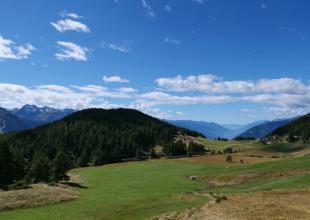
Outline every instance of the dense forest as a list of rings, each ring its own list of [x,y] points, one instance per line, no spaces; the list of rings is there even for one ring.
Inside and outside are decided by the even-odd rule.
[[[178,134],[194,136],[204,136],[196,132],[174,126],[135,110],[127,109],[114,109],[110,110],[98,109],[89,109],[77,112],[59,121],[32,129],[16,133],[7,134],[1,136],[0,145],[0,185],[8,185],[17,182],[21,180],[29,183],[44,181],[55,181],[67,179],[66,172],[68,169],[79,166],[99,165],[121,161],[123,159],[135,157],[146,152],[152,152],[152,148],[156,145],[169,146],[173,146],[174,137]]]
[[[305,142],[309,142],[310,140],[310,113],[308,114],[303,116],[298,118],[299,119],[294,120],[290,123],[281,127],[280,127],[273,132],[272,131],[271,136],[273,135],[282,136],[287,136],[288,141],[291,142],[301,141]]]

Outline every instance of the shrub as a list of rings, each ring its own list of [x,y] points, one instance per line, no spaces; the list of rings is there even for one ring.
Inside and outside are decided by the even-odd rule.
[[[230,154],[226,156],[226,162],[227,162],[231,163],[232,161],[232,154],[231,156]]]

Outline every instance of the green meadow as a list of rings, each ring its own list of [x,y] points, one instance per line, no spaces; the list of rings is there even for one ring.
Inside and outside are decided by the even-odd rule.
[[[170,160],[164,159],[152,160],[141,162],[122,163],[97,167],[75,169],[71,172],[79,175],[84,182],[81,184],[85,188],[75,188],[80,194],[80,198],[74,201],[39,207],[21,209],[17,209],[0,213],[0,219],[7,220],[56,220],[54,219],[69,220],[136,219],[143,219],[174,211],[181,211],[190,207],[196,207],[208,202],[209,197],[201,195],[191,194],[190,192],[205,190],[210,191],[206,183],[202,182],[189,180],[186,175],[211,175],[245,173],[252,173],[284,171],[292,169],[310,169],[310,157],[300,157],[298,158],[291,158],[251,165],[244,165],[236,164],[227,166],[227,163],[215,163],[206,161],[205,163],[195,162],[195,159],[190,160],[178,159]],[[310,175],[302,175],[300,176],[289,176],[286,178],[276,180],[268,179],[260,179],[244,184],[232,186],[218,187],[211,190],[213,191],[225,194],[231,194],[247,192],[283,188],[310,186]]]

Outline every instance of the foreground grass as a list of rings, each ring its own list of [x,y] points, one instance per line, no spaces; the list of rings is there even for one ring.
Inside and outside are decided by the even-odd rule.
[[[175,160],[156,160],[154,161],[138,162],[127,164],[119,164],[100,167],[79,169],[72,171],[79,174],[86,181],[84,185],[89,188],[85,189],[77,189],[81,194],[78,200],[71,202],[48,206],[26,209],[21,209],[0,213],[0,219],[28,220],[45,219],[43,220],[54,219],[95,219],[142,219],[159,214],[176,210],[182,210],[188,207],[197,206],[207,202],[207,198],[200,196],[187,197],[185,192],[201,189],[205,184],[199,183],[188,180],[184,175],[194,173],[201,174],[207,170],[221,168],[213,165],[206,169],[205,166],[185,163],[180,163]]]
[[[143,219],[169,212],[183,210],[189,207],[200,206],[208,201],[208,197],[190,194],[186,193],[201,190],[209,190],[206,182],[193,181],[189,180],[185,175],[210,175],[239,173],[280,171],[284,171],[290,169],[310,169],[310,157],[295,158],[283,159],[276,161],[250,165],[238,165],[240,164],[229,165],[226,163],[214,163],[206,161],[205,163],[198,163],[194,161],[180,160],[157,160],[110,165],[101,167],[75,169],[71,172],[80,175],[85,182],[84,185],[87,189],[77,189],[80,193],[80,197],[77,201],[63,203],[42,207],[23,209],[18,209],[11,211],[0,213],[0,219],[8,220],[67,219],[81,220],[90,219],[94,220],[99,219]],[[242,185],[221,187],[213,190],[222,193],[237,193],[276,189],[309,186],[310,182],[309,174],[302,176],[293,176],[278,180],[266,179],[260,179]]]

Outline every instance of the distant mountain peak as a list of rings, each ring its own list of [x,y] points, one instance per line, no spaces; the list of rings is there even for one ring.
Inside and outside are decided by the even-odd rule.
[[[62,110],[50,107],[44,106],[46,107],[39,107],[35,105],[30,104],[26,104],[20,108],[16,108],[9,111],[9,110],[0,107],[0,132],[5,132],[18,131],[30,128],[37,127],[35,126],[46,124],[55,121],[59,120],[77,111],[76,110],[70,109],[66,109]]]

